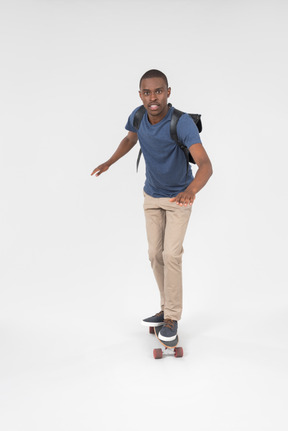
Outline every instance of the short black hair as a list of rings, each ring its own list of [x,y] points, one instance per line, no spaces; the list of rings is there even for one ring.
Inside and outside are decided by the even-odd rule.
[[[162,72],[156,69],[152,69],[148,71],[141,77],[139,84],[139,88],[141,88],[141,83],[143,79],[154,78],[156,78],[155,77],[164,79],[164,80],[166,84],[168,89],[168,80],[165,74]]]

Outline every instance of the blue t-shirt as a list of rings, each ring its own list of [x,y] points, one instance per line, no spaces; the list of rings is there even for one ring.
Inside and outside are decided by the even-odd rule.
[[[145,112],[138,130],[134,128],[133,123],[134,117],[138,106],[131,114],[125,127],[129,131],[137,133],[142,152],[145,159],[146,167],[146,179],[144,187],[144,191],[149,195],[156,198],[163,197],[173,197],[185,190],[194,178],[190,164],[187,175],[187,161],[184,153],[170,136],[170,125],[172,114],[174,108],[170,107],[165,117],[158,123],[153,125],[149,122],[147,112]],[[192,118],[187,114],[183,114],[180,118],[177,124],[177,133],[179,140],[189,148],[194,144],[201,142],[198,130]]]

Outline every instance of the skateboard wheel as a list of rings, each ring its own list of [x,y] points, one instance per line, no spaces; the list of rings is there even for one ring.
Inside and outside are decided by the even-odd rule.
[[[184,351],[183,353],[183,349],[182,347],[178,347],[174,349],[174,356],[177,357],[183,357]]]
[[[161,359],[163,355],[162,349],[154,349],[153,352],[154,359]]]
[[[154,327],[149,327],[149,333],[154,335],[156,333],[154,331]]]

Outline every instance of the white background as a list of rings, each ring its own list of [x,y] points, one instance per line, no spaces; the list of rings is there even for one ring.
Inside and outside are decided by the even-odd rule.
[[[1,201],[0,384],[0,426],[4,431],[96,430],[145,430],[156,427],[208,430],[287,430],[287,227],[287,7],[286,1],[170,0],[136,1],[0,0],[1,93],[0,161]],[[151,353],[157,342],[138,322],[159,309],[158,294],[148,260],[142,201],[145,166],[142,159],[139,173],[135,174],[136,148],[99,178],[90,177],[92,170],[110,156],[126,133],[124,127],[131,111],[140,104],[138,85],[141,75],[151,68],[158,68],[167,74],[172,90],[170,102],[179,109],[202,114],[203,127],[202,140],[213,163],[214,176],[196,198],[185,242],[184,267],[184,313],[178,330],[185,355],[182,359],[168,358],[156,362]]]

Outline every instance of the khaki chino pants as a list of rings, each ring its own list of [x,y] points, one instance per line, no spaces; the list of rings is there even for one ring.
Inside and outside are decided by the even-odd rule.
[[[180,321],[182,313],[182,266],[183,244],[184,239],[191,212],[191,206],[180,206],[175,203],[168,200],[171,198],[154,198],[144,193],[144,209],[147,233],[149,258],[160,293],[161,308],[164,312],[164,318]]]

